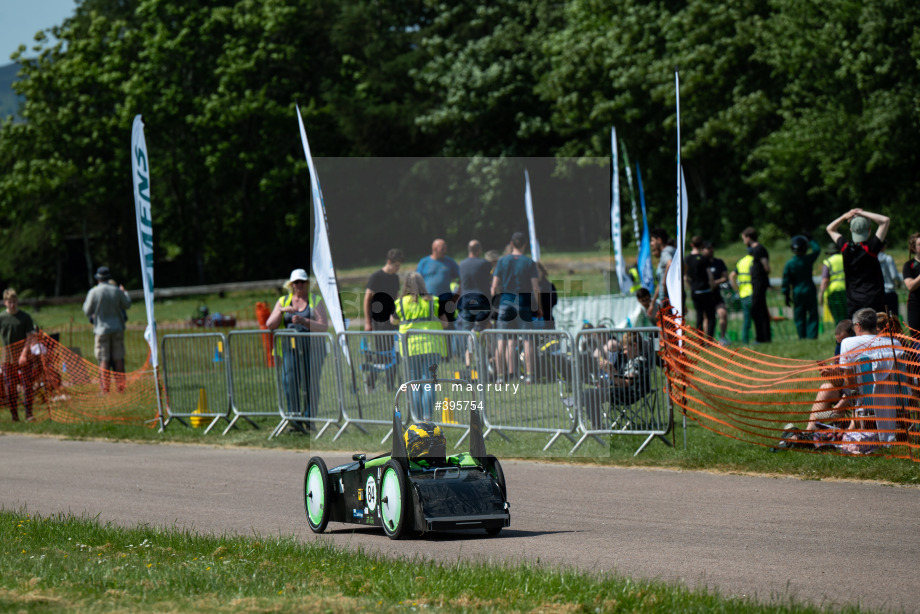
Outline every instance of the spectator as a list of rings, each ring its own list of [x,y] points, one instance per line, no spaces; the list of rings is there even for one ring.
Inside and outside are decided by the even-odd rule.
[[[822,262],[821,284],[819,292],[819,298],[828,308],[835,322],[838,323],[847,318],[846,289],[845,275],[843,265],[843,258],[834,242],[828,244],[825,253],[829,256]]]
[[[715,301],[713,291],[713,281],[709,267],[709,260],[702,254],[703,240],[701,236],[697,235],[691,238],[691,253],[685,257],[685,272],[684,277],[690,288],[692,299],[696,313],[696,327],[711,338],[715,336]]]
[[[905,286],[908,292],[907,307],[907,323],[910,330],[910,336],[915,340],[920,339],[920,233],[913,233],[908,240],[908,246],[910,259],[903,265],[903,276]]]
[[[398,273],[404,258],[403,251],[394,248],[388,251],[385,264],[382,268],[371,275],[366,285],[366,290],[364,298],[364,331],[392,331],[397,328],[390,322],[390,317],[394,312],[396,299],[399,293],[399,278]]]
[[[770,267],[768,250],[758,242],[758,231],[752,227],[748,227],[742,233],[742,238],[750,254],[753,258],[750,269],[752,290],[751,299],[751,318],[754,325],[756,343],[767,343],[771,341],[771,331],[770,314],[767,306],[766,295],[770,285],[769,279]]]
[[[405,344],[400,346],[400,353],[407,349],[409,357],[403,356],[404,360],[408,360],[409,376],[412,380],[429,379],[429,366],[447,355],[447,345],[444,336],[418,334],[408,335],[408,331],[434,331],[443,330],[447,323],[446,316],[439,311],[439,298],[429,294],[422,276],[415,271],[406,276],[401,297],[396,301],[395,312],[391,319],[392,324],[399,326],[400,335],[405,337]],[[431,420],[434,400],[434,391],[422,389],[411,393],[410,397],[417,418],[421,420]]]
[[[555,330],[555,322],[552,314],[552,310],[558,302],[557,290],[554,284],[549,280],[547,271],[544,265],[540,262],[535,262],[538,273],[538,284],[540,291],[540,301],[543,315],[542,326],[544,330]]]
[[[791,245],[793,256],[786,264],[784,268],[782,282],[782,291],[785,298],[786,306],[794,305],[794,320],[799,339],[818,339],[818,317],[817,294],[813,279],[813,266],[820,254],[820,247],[816,241],[810,240],[803,235],[798,235],[792,238]],[[811,247],[811,253],[806,253],[807,247]]]
[[[367,283],[364,299],[364,331],[394,332],[397,327],[391,323],[390,318],[393,314],[400,287],[398,272],[404,260],[404,255],[402,251],[394,248],[388,251],[385,264],[382,268],[371,275]],[[373,343],[375,351],[379,354],[385,355],[394,351],[395,336],[386,335],[374,336]],[[387,384],[391,388],[395,385],[396,369],[387,369]]]
[[[124,335],[127,316],[126,311],[131,305],[131,300],[123,285],[117,287],[109,283],[112,277],[108,267],[100,266],[96,273],[97,285],[89,291],[83,305],[83,311],[94,325],[95,344],[94,352],[100,368],[100,386],[103,393],[109,393],[109,371],[115,372],[118,391],[123,392],[125,388],[124,374],[125,370],[125,348]]]
[[[853,319],[853,328],[856,336],[845,339],[841,342],[841,364],[851,369],[847,372],[847,387],[857,389],[856,404],[864,415],[874,412],[877,427],[880,431],[879,440],[883,442],[895,440],[897,406],[901,403],[898,397],[898,382],[891,382],[896,374],[895,361],[903,353],[898,340],[878,334],[878,313],[869,307],[856,310]],[[856,380],[857,374],[851,365],[871,359],[871,376],[874,384],[871,396],[859,388]],[[863,421],[855,420],[850,424],[849,429],[867,428]]]
[[[600,363],[610,369],[610,399],[612,405],[631,405],[647,394],[651,389],[650,368],[645,343],[640,333],[630,331],[623,336],[623,358],[625,362],[620,370],[614,370],[613,362]]]
[[[855,208],[842,215],[829,224],[826,230],[842,254],[845,274],[848,315],[852,318],[857,310],[867,307],[872,308],[874,312],[883,311],[885,306],[883,277],[878,258],[888,231],[890,221],[887,216],[868,212]],[[849,222],[852,240],[848,241],[835,229],[845,221]],[[871,228],[870,220],[878,225],[875,235],[870,233]]]
[[[753,290],[751,282],[751,269],[754,259],[749,253],[738,261],[734,270],[730,274],[729,278],[731,284],[737,292],[742,310],[743,316],[743,321],[741,335],[741,339],[742,343],[747,344],[750,340],[749,333],[752,321],[751,315],[752,297]]]
[[[652,298],[651,294],[647,288],[640,288],[636,293],[636,298],[642,309],[643,317],[647,318],[648,322],[641,324],[643,325],[656,326],[657,322],[659,306]]]
[[[491,318],[491,276],[492,264],[482,257],[482,246],[478,240],[471,240],[468,245],[468,257],[459,264],[461,293],[458,304],[458,313],[457,328],[466,331],[480,331],[489,327]]]
[[[837,345],[834,356],[829,365],[821,368],[821,373],[827,379],[821,385],[811,410],[808,424],[805,430],[814,431],[818,429],[817,421],[834,423],[846,417],[847,411],[852,406],[852,397],[853,391],[846,389],[843,374],[840,368],[840,347],[843,340],[855,336],[851,320],[845,319],[836,325],[835,334]]]
[[[899,316],[899,303],[897,290],[901,287],[902,282],[893,259],[885,250],[885,246],[883,245],[878,257],[882,272],[884,289],[885,303],[887,308],[893,316]]]
[[[494,303],[498,302],[497,328],[505,330],[534,330],[536,319],[543,316],[543,310],[539,298],[540,294],[537,269],[533,261],[523,253],[529,242],[524,233],[516,232],[511,237],[512,252],[499,259],[493,273],[491,292]],[[514,372],[513,350],[514,346],[513,339],[502,336],[497,342],[496,359],[495,367],[497,383],[501,383],[504,376],[511,377]],[[527,384],[532,382],[533,341],[528,338],[523,341],[526,373],[522,376]]]
[[[431,294],[439,299],[441,313],[445,314],[448,324],[447,329],[453,328],[452,324],[456,317],[455,310],[457,294],[462,293],[463,288],[452,289],[452,283],[460,278],[459,266],[451,257],[447,256],[447,245],[445,241],[439,238],[432,243],[432,252],[430,256],[426,256],[419,261],[416,271],[421,274],[428,290]]]
[[[715,303],[716,318],[719,330],[719,340],[722,345],[726,345],[730,343],[727,337],[727,329],[728,311],[722,290],[731,291],[727,267],[723,260],[715,257],[712,243],[707,241],[703,245],[703,256],[709,259],[709,268],[712,279],[712,286]]]
[[[667,231],[659,227],[651,230],[649,234],[650,238],[650,247],[652,255],[659,258],[659,262],[656,271],[656,288],[653,297],[653,301],[658,301],[662,298],[666,297],[668,291],[664,287],[668,269],[673,258],[676,250],[675,246],[671,244]]]
[[[326,339],[308,338],[299,343],[293,338],[285,339],[286,343],[282,343],[283,373],[283,383],[286,393],[289,414],[309,419],[317,415],[320,397],[319,383],[326,352]],[[289,293],[278,300],[266,323],[268,330],[277,330],[283,323],[285,329],[299,333],[325,333],[328,329],[328,315],[322,298],[310,292],[308,275],[305,269],[294,269],[286,285]]]
[[[4,397],[11,414],[12,421],[18,421],[19,386],[23,386],[26,420],[31,422],[35,419],[32,410],[33,393],[32,388],[32,379],[25,341],[36,328],[30,315],[18,307],[19,301],[17,291],[9,287],[3,293],[3,300],[7,310],[0,315],[0,340],[3,346],[3,377]]]

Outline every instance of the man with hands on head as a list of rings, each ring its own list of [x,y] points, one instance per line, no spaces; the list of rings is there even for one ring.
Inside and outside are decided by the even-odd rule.
[[[831,238],[840,250],[843,257],[847,302],[847,311],[850,318],[861,308],[870,307],[877,312],[885,310],[885,297],[883,276],[878,257],[888,231],[890,219],[886,216],[854,208],[839,217],[829,224],[826,229]],[[848,241],[837,231],[837,227],[844,222],[849,223],[852,240]],[[871,222],[876,223],[878,227],[874,234],[870,234]]]

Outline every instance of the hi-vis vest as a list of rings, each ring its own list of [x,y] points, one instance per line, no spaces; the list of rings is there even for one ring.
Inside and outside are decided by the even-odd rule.
[[[637,266],[631,266],[627,272],[629,276],[633,283],[629,290],[631,294],[635,294],[642,286],[640,274]]]
[[[313,318],[313,311],[322,299],[313,293],[308,293],[308,306],[309,310],[307,317],[311,319]],[[286,307],[291,306],[293,299],[293,292],[279,299],[282,307]]]
[[[440,354],[443,358],[447,356],[447,349],[445,337],[421,334],[407,335],[408,330],[443,330],[443,326],[437,315],[439,304],[438,297],[433,297],[429,300],[420,297],[417,302],[410,301],[408,296],[402,296],[395,302],[395,314],[399,321],[399,335],[406,338],[409,356],[434,353]],[[401,343],[399,347],[400,355],[403,349]]]
[[[739,298],[745,298],[751,296],[753,292],[753,288],[751,280],[751,269],[754,259],[752,255],[746,255],[738,261],[736,266],[737,276],[737,282],[739,290]]]
[[[828,269],[830,282],[826,290],[826,294],[846,291],[845,276],[842,254],[838,253],[832,255],[822,262]]]

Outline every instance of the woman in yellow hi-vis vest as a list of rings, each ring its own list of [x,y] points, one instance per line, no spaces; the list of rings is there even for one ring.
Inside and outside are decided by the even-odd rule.
[[[282,351],[283,365],[283,384],[286,392],[289,414],[310,418],[317,414],[320,394],[319,382],[326,351],[325,339],[289,337]],[[309,279],[305,269],[297,269],[291,272],[290,281],[291,292],[279,299],[266,323],[268,329],[275,330],[284,322],[285,328],[299,332],[326,332],[328,328],[328,316],[322,299],[309,291]]]
[[[446,328],[447,319],[443,314],[439,315],[439,299],[429,295],[422,276],[416,272],[412,272],[407,275],[404,284],[402,294],[395,304],[395,313],[391,317],[391,322],[399,327],[401,341],[399,349],[402,356],[408,350],[408,366],[410,380],[429,379],[429,366],[447,355],[446,337],[438,335],[406,334],[411,330],[427,330],[438,331]],[[434,390],[420,390],[409,393],[416,417],[422,421],[431,419],[435,394]]]

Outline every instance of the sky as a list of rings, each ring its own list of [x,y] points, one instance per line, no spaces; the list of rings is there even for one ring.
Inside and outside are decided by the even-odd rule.
[[[0,66],[12,63],[9,57],[22,43],[30,48],[34,41],[34,34],[39,31],[62,23],[67,18],[73,15],[76,5],[75,0],[0,0]],[[30,51],[27,55],[35,55]]]

